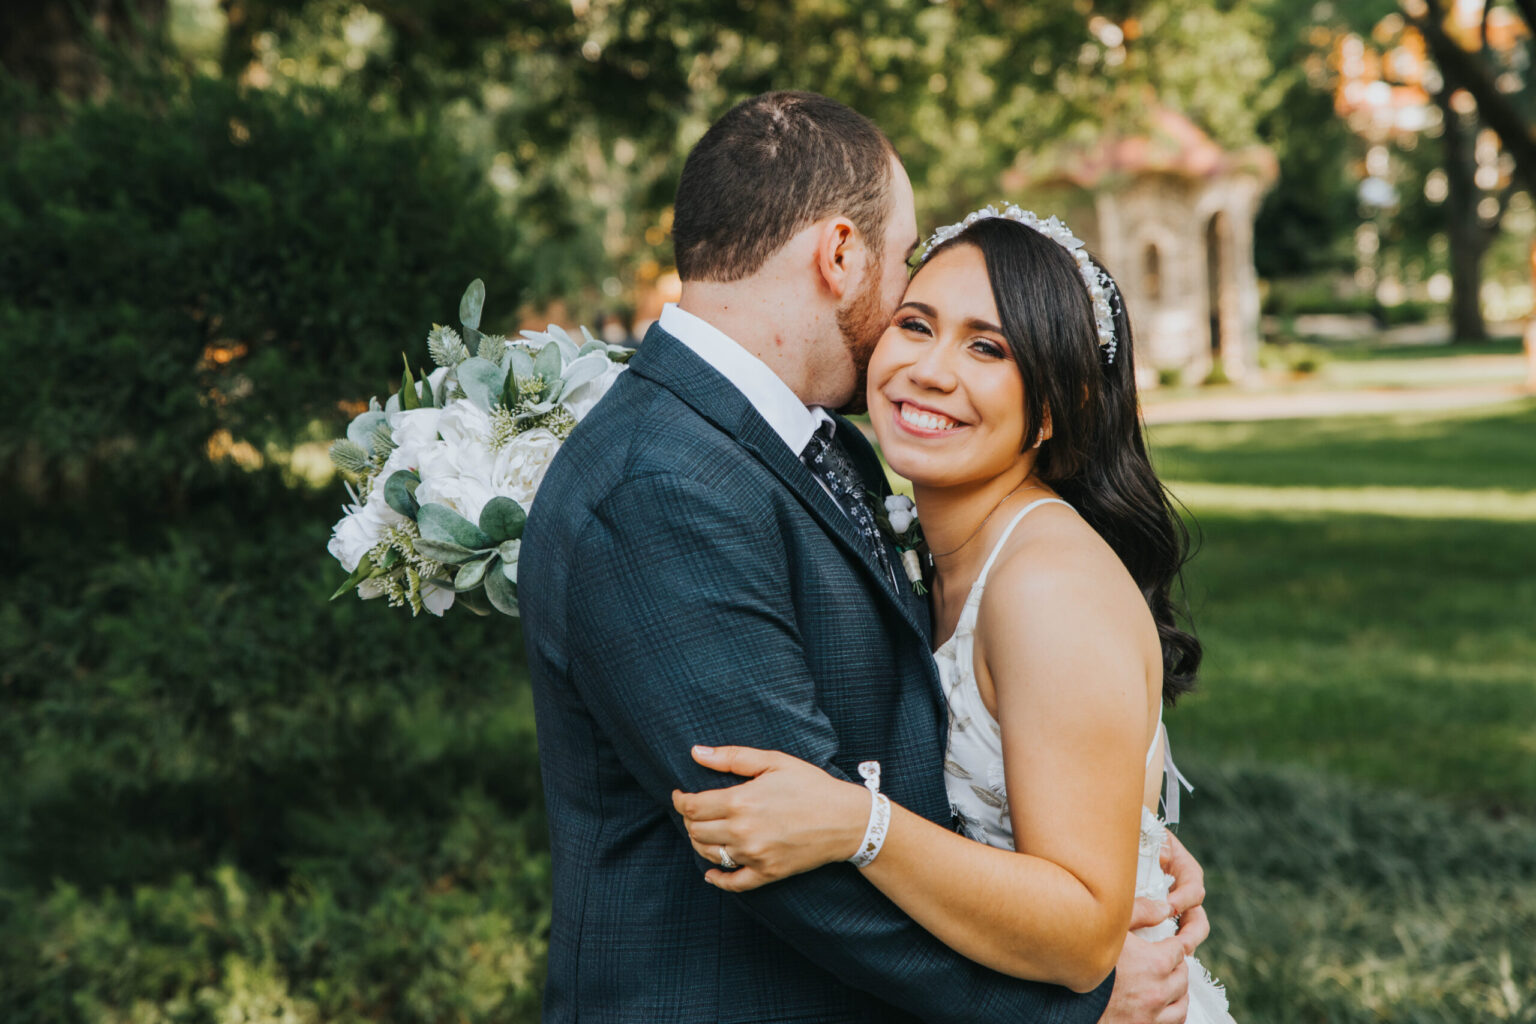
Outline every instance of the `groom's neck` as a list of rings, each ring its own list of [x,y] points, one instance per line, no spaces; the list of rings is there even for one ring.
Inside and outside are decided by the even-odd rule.
[[[806,404],[821,404],[823,397],[817,393],[819,356],[818,341],[829,325],[835,330],[835,310],[822,313],[807,298],[808,286],[779,280],[770,274],[762,274],[727,283],[700,281],[685,282],[678,303],[679,307],[711,324],[769,367]]]

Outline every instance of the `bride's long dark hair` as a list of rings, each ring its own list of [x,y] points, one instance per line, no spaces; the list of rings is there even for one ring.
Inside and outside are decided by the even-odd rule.
[[[1020,222],[990,217],[978,221],[934,251],[965,243],[976,246],[983,254],[1003,330],[1022,376],[1025,401],[1025,437],[1030,444],[1049,420],[1049,438],[1041,444],[1036,470],[1116,552],[1143,594],[1157,624],[1163,656],[1163,698],[1169,704],[1193,687],[1203,651],[1199,640],[1179,624],[1188,621],[1187,609],[1175,607],[1174,585],[1189,554],[1189,533],[1152,468],[1144,441],[1135,384],[1134,345],[1123,301],[1113,299],[1116,352],[1111,362],[1100,347],[1089,292],[1072,256],[1059,244]]]

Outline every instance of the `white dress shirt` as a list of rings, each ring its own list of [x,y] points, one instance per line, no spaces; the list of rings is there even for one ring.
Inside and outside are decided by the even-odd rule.
[[[680,308],[674,303],[666,303],[658,322],[659,326],[681,342],[733,384],[798,459],[820,424],[833,422],[831,415],[821,406],[806,406],[772,369],[720,330],[699,317]]]

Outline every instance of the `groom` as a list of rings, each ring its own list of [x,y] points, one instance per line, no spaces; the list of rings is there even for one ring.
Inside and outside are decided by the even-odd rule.
[[[886,491],[879,461],[855,427],[825,411],[861,399],[868,357],[901,296],[917,238],[911,185],[889,142],[869,121],[841,104],[810,93],[769,93],[741,103],[713,126],[688,157],[677,192],[673,233],[683,296],[649,333],[625,373],[566,443],[544,481],[523,541],[520,588],[552,842],[554,895],[544,1019],[552,1021],[1005,1021],[1094,1022],[1104,1013],[1112,981],[1087,994],[1006,977],[968,961],[933,939],[846,865],[832,865],[736,896],[707,885],[669,797],[730,782],[691,761],[692,744],[735,744],[783,750],[849,778],[862,760],[880,760],[889,797],[935,822],[952,824],[942,771],[947,729],[925,605],[904,582],[894,550],[862,535],[850,508],[856,489],[815,474],[801,454],[827,436],[851,463],[858,489]],[[1127,942],[1118,1009],[1175,1019],[1183,946]]]

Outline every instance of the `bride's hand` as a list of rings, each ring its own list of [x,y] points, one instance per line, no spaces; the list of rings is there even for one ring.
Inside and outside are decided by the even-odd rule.
[[[683,818],[694,849],[704,859],[720,864],[722,848],[739,868],[731,871],[715,869],[708,872],[705,880],[726,891],[741,892],[830,863],[846,860],[857,851],[868,823],[871,796],[862,785],[837,779],[816,766],[784,753],[737,746],[695,747],[691,750],[695,761],[712,770],[749,777],[750,781],[724,788],[689,794],[673,791],[673,806]]]

